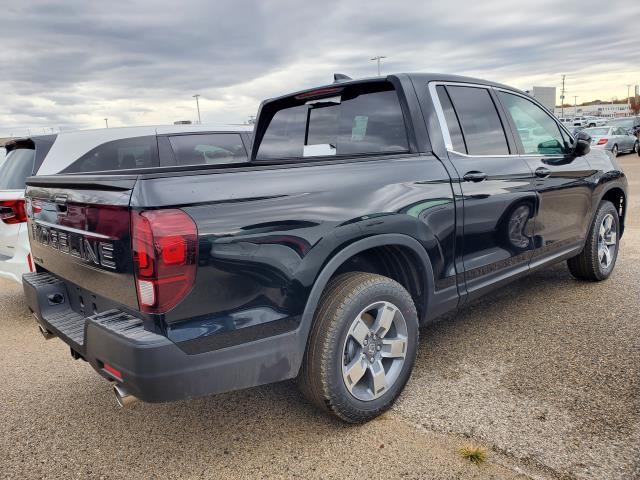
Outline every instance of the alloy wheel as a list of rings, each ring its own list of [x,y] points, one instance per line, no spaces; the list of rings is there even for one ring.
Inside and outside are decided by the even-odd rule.
[[[360,312],[353,321],[348,331],[343,348],[343,357],[342,372],[344,383],[350,393],[360,401],[371,401],[377,399],[390,389],[398,379],[405,361],[408,340],[407,333],[407,323],[401,311],[393,303],[381,301],[370,305]]]
[[[612,214],[608,213],[603,219],[600,226],[598,238],[598,259],[602,268],[607,269],[613,261],[615,254],[615,250],[617,246],[617,234],[615,226],[615,222]]]

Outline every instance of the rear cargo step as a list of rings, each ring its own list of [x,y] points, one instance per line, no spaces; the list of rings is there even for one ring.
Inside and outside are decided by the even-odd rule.
[[[82,356],[86,353],[85,336],[88,323],[102,328],[131,342],[141,344],[148,344],[160,341],[166,341],[165,337],[145,330],[141,319],[118,309],[111,309],[86,317],[72,309],[69,299],[67,287],[64,281],[49,273],[41,272],[27,274],[23,276],[24,289],[28,304],[34,306],[34,316],[38,322],[41,329],[48,333],[52,333],[68,344],[76,355]],[[71,283],[69,288],[73,291],[76,287]]]

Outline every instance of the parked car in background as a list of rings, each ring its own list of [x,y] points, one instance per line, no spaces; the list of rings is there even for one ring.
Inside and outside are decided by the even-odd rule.
[[[628,117],[612,119],[607,122],[607,125],[621,127],[625,129],[640,139],[640,116],[631,116],[633,117]]]
[[[571,117],[559,117],[558,120],[564,125],[568,128],[572,127],[574,124],[573,118]]]
[[[29,248],[24,195],[25,185],[25,179],[38,171],[55,140],[55,135],[47,135],[12,140],[6,143],[2,150],[6,153],[6,158],[0,167],[0,277],[20,282],[22,274],[34,270]]]
[[[12,140],[6,145],[7,159],[0,167],[0,269],[0,277],[20,282],[23,274],[33,270],[27,232],[24,193],[26,178],[33,175],[42,175],[152,168],[162,166],[182,166],[242,162],[246,161],[252,127],[232,126],[215,127],[207,126],[154,126],[101,129],[60,133],[56,135],[40,136]]]
[[[602,126],[606,124],[608,119],[603,117],[592,116],[588,116],[587,119],[587,126],[590,127]]]
[[[349,422],[365,422],[389,409],[409,378],[418,346],[419,327],[541,267],[565,260],[576,279],[603,281],[613,272],[627,209],[625,175],[605,152],[590,149],[590,137],[581,131],[574,137],[535,99],[511,87],[473,78],[428,74],[400,74],[335,83],[266,100],[258,113],[250,158],[242,163],[188,167],[139,169],[114,175],[96,174],[40,176],[28,179],[28,224],[37,272],[23,276],[26,299],[45,337],[56,336],[70,346],[72,358],[85,360],[111,384],[120,405],[131,405],[137,398],[149,402],[172,401],[295,378],[312,404]],[[85,254],[73,256],[60,239],[83,247]]]
[[[583,131],[591,136],[592,148],[604,149],[610,151],[614,157],[621,153],[638,152],[639,146],[639,141],[637,137],[631,134],[622,127],[611,126],[598,127],[588,128]]]

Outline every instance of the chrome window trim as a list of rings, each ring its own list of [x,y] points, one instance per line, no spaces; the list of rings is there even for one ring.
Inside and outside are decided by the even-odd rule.
[[[486,90],[497,90],[516,95],[532,102],[541,108],[548,114],[547,109],[532,98],[526,95],[504,88],[487,85],[463,82],[439,81],[432,81],[428,83],[428,87],[432,102],[434,106],[447,152],[469,158],[501,158],[524,157],[555,158],[564,158],[563,154],[546,155],[540,154],[517,154],[475,155],[471,155],[454,150],[444,112],[437,93],[436,87],[441,85],[444,86],[463,86],[477,88],[482,88]],[[575,139],[568,130],[551,116],[557,125],[562,128],[575,143]]]

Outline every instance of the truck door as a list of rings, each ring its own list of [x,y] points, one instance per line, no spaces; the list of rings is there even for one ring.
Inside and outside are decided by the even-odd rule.
[[[536,187],[539,205],[535,221],[535,249],[531,267],[536,266],[554,258],[564,255],[582,246],[591,220],[591,209],[592,195],[588,179],[593,173],[586,156],[577,157],[572,154],[572,139],[548,113],[530,99],[515,92],[503,90],[497,90],[498,99],[504,107],[515,130],[519,149],[522,153],[522,158],[536,174]],[[532,132],[529,136],[523,134],[524,130]]]
[[[489,86],[448,83],[436,86],[434,103],[447,148],[448,157],[455,170],[453,181],[459,183],[463,206],[463,236],[457,240],[462,242],[461,255],[467,294],[470,300],[503,283],[515,275],[526,273],[533,249],[533,218],[535,210],[535,176],[526,161],[517,154],[512,136],[497,108],[495,94]]]

